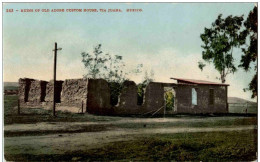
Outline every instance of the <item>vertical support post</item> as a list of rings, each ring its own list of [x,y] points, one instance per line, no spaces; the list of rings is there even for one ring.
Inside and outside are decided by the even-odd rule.
[[[18,115],[20,115],[20,99],[18,99]]]
[[[166,97],[167,93],[166,95],[166,89],[164,87],[164,112],[163,116],[165,119],[166,109]]]
[[[229,113],[229,109],[228,96],[228,86],[225,86],[226,94],[226,113]]]
[[[55,99],[55,91],[56,77],[56,67],[57,53],[57,43],[55,42],[54,57],[54,72],[53,81],[54,79],[53,88],[53,116],[56,116],[55,111],[56,106]]]
[[[84,101],[82,99],[82,115],[83,113]]]
[[[166,99],[164,95],[164,117],[165,119],[166,109]]]
[[[247,106],[246,111],[246,115],[248,111],[248,102],[246,102],[246,108]]]

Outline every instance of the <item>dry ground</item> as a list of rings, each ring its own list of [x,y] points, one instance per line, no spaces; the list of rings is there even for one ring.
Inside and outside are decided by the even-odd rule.
[[[205,161],[214,160],[256,160],[257,142],[257,117],[242,117],[234,116],[216,117],[194,116],[180,116],[161,118],[114,117],[108,116],[98,116],[87,114],[75,114],[58,112],[58,118],[54,118],[50,117],[50,111],[39,109],[24,109],[22,115],[15,114],[16,110],[15,105],[5,101],[4,152],[6,160],[17,161],[33,161],[82,160],[80,161],[91,160],[105,161],[114,160],[138,160],[153,161],[178,160],[201,160]]]
[[[32,156],[53,155],[63,155],[75,152],[79,152],[101,148],[107,145],[117,142],[128,141],[137,139],[141,137],[144,138],[154,135],[173,134],[180,133],[184,134],[198,132],[219,132],[250,131],[256,129],[255,121],[255,117],[209,117],[199,118],[195,117],[173,118],[126,118],[122,118],[115,121],[80,122],[44,122],[32,124],[14,124],[6,125],[4,129],[5,131],[4,147],[6,155],[15,157],[18,155],[26,155],[28,154]]]

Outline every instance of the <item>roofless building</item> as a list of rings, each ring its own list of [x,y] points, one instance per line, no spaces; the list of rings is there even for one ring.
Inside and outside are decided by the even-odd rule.
[[[64,81],[57,81],[57,88],[55,97],[57,110],[63,110],[72,111],[78,109],[92,114],[115,115],[149,114],[198,114],[221,113],[228,113],[228,105],[227,100],[228,88],[229,84],[223,84],[200,80],[175,78],[170,78],[178,81],[175,83],[150,82],[144,90],[143,98],[138,98],[137,91],[137,85],[132,81],[125,81],[121,92],[118,98],[118,103],[114,104],[111,104],[111,97],[108,82],[102,79],[68,79]],[[51,107],[53,103],[53,85],[52,81],[49,82],[36,80],[27,78],[19,79],[19,98],[21,102],[21,106],[28,107]]]

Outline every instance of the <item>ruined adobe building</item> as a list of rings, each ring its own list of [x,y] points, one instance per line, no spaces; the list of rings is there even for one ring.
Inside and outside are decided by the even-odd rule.
[[[157,114],[166,114],[189,113],[193,114],[218,113],[228,113],[227,94],[227,84],[222,84],[205,81],[174,78],[170,78],[177,80],[177,83],[168,83],[150,82],[144,91],[143,103],[138,104],[137,99],[137,85],[132,81],[125,81],[123,84],[123,88],[119,96],[117,105],[110,105],[110,89],[107,81],[100,79],[68,79],[64,81],[56,81],[55,91],[56,95],[55,100],[57,107],[76,107],[80,109],[83,107],[84,112],[95,114],[99,114],[120,115],[141,114],[149,112],[154,112],[158,110]],[[26,78],[19,79],[19,98],[22,106],[27,107],[52,107],[53,101],[53,81],[48,82]],[[173,104],[171,108],[165,109],[166,102],[165,98],[166,92],[171,92],[173,95]]]

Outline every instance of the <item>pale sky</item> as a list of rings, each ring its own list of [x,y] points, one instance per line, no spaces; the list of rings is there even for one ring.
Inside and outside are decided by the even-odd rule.
[[[153,70],[155,81],[162,82],[173,82],[169,77],[174,77],[205,80],[219,82],[216,78],[219,74],[212,65],[207,65],[203,71],[199,70],[197,62],[202,58],[202,52],[200,34],[204,32],[205,27],[210,27],[212,22],[222,13],[224,18],[229,15],[237,16],[244,15],[245,20],[255,4],[253,3],[5,3],[3,7],[3,59],[4,81],[9,81],[16,82],[20,78],[26,77],[44,80],[51,80],[53,76],[53,54],[54,42],[58,42],[58,47],[62,47],[62,50],[58,52],[57,75],[57,79],[62,80],[76,78],[81,78],[87,72],[84,68],[81,56],[81,52],[92,52],[94,46],[100,43],[102,44],[102,50],[106,53],[122,56],[128,70],[133,68],[138,64],[142,63],[144,66],[143,72]],[[238,97],[247,99],[251,99],[251,92],[244,92],[242,88],[247,88],[254,74],[254,71],[246,72],[242,69],[238,69],[237,73],[227,76],[226,83],[230,84],[228,94],[231,97]],[[85,12],[75,13],[63,12],[65,13],[41,12],[24,13],[14,11],[21,9],[122,9],[122,13],[95,13]],[[242,53],[240,49],[234,50],[235,64],[238,65],[240,61]],[[137,76],[129,76],[130,79],[138,83],[143,79],[144,73]],[[125,9],[142,9],[144,12],[128,13]],[[5,9],[14,9],[13,13],[7,13]]]

